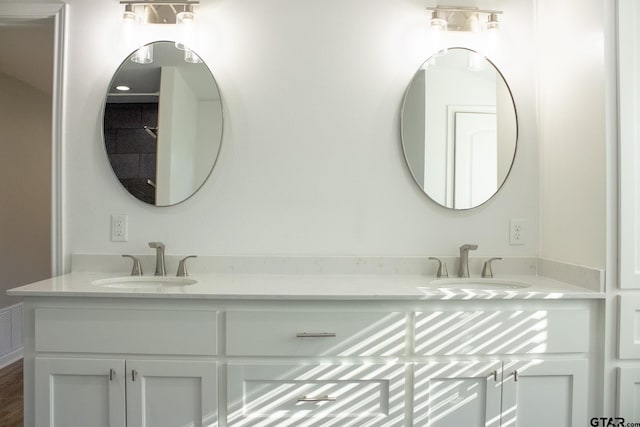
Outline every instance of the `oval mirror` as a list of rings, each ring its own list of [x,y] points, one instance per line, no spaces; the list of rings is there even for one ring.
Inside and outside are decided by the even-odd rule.
[[[209,69],[193,51],[177,49],[174,42],[160,41],[143,46],[124,60],[111,80],[104,108],[103,133],[107,156],[113,171],[124,188],[137,199],[156,206],[167,206],[179,203],[193,195],[204,183],[210,174],[217,159],[222,137],[223,117],[221,98],[215,79]]]
[[[452,48],[441,52],[428,59],[417,71],[406,92],[401,113],[401,138],[406,161],[415,181],[424,193],[442,206],[453,209],[468,209],[479,206],[495,195],[507,178],[515,156],[517,136],[517,117],[512,95],[508,86],[498,69],[488,60],[476,52],[463,48]]]

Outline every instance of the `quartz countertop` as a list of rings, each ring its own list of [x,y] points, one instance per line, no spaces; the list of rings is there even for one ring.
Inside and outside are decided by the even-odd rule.
[[[441,287],[432,283],[436,279],[432,276],[413,274],[247,274],[243,273],[229,274],[194,274],[188,278],[196,280],[195,284],[179,286],[159,286],[155,288],[112,288],[91,284],[96,280],[127,276],[126,274],[110,272],[74,272],[67,274],[8,290],[9,295],[27,297],[99,297],[122,298],[150,298],[230,300],[234,299],[259,300],[446,300],[533,299],[604,299],[604,292],[592,290],[547,277],[536,275],[514,275],[496,276],[495,281],[526,283],[529,287],[495,290],[453,288]],[[477,278],[478,282],[492,280]]]

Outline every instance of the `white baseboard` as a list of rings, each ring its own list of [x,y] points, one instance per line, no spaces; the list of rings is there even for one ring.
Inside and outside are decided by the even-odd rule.
[[[0,356],[0,369],[9,365],[23,358],[23,347],[14,350],[4,355]]]

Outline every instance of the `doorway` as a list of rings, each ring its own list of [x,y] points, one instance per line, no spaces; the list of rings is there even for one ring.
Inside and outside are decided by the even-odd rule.
[[[58,197],[54,183],[58,169],[56,163],[59,141],[54,130],[59,127],[59,112],[54,103],[54,91],[61,89],[55,81],[57,63],[56,56],[61,6],[49,7],[10,4],[0,6],[0,80],[0,346],[0,368],[20,358],[22,354],[22,305],[20,299],[6,295],[7,289],[51,277],[55,272],[55,232],[59,231],[54,220]]]

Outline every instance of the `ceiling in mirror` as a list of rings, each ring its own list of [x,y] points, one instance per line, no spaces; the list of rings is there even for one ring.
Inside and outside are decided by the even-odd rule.
[[[174,42],[162,41],[146,45],[135,51],[124,60],[112,78],[105,102],[103,122],[104,143],[108,160],[115,175],[122,186],[137,199],[154,206],[169,206],[182,202],[194,194],[204,183],[210,174],[217,159],[221,143],[223,124],[223,112],[219,90],[211,71],[195,52],[178,48]]]
[[[517,117],[514,103],[509,87],[498,69],[482,55],[466,48],[450,48],[431,57],[417,70],[405,94],[401,116],[402,144],[407,164],[415,181],[423,192],[440,205],[453,209],[468,209],[476,207],[484,203],[496,194],[507,178],[515,156],[517,136]]]

